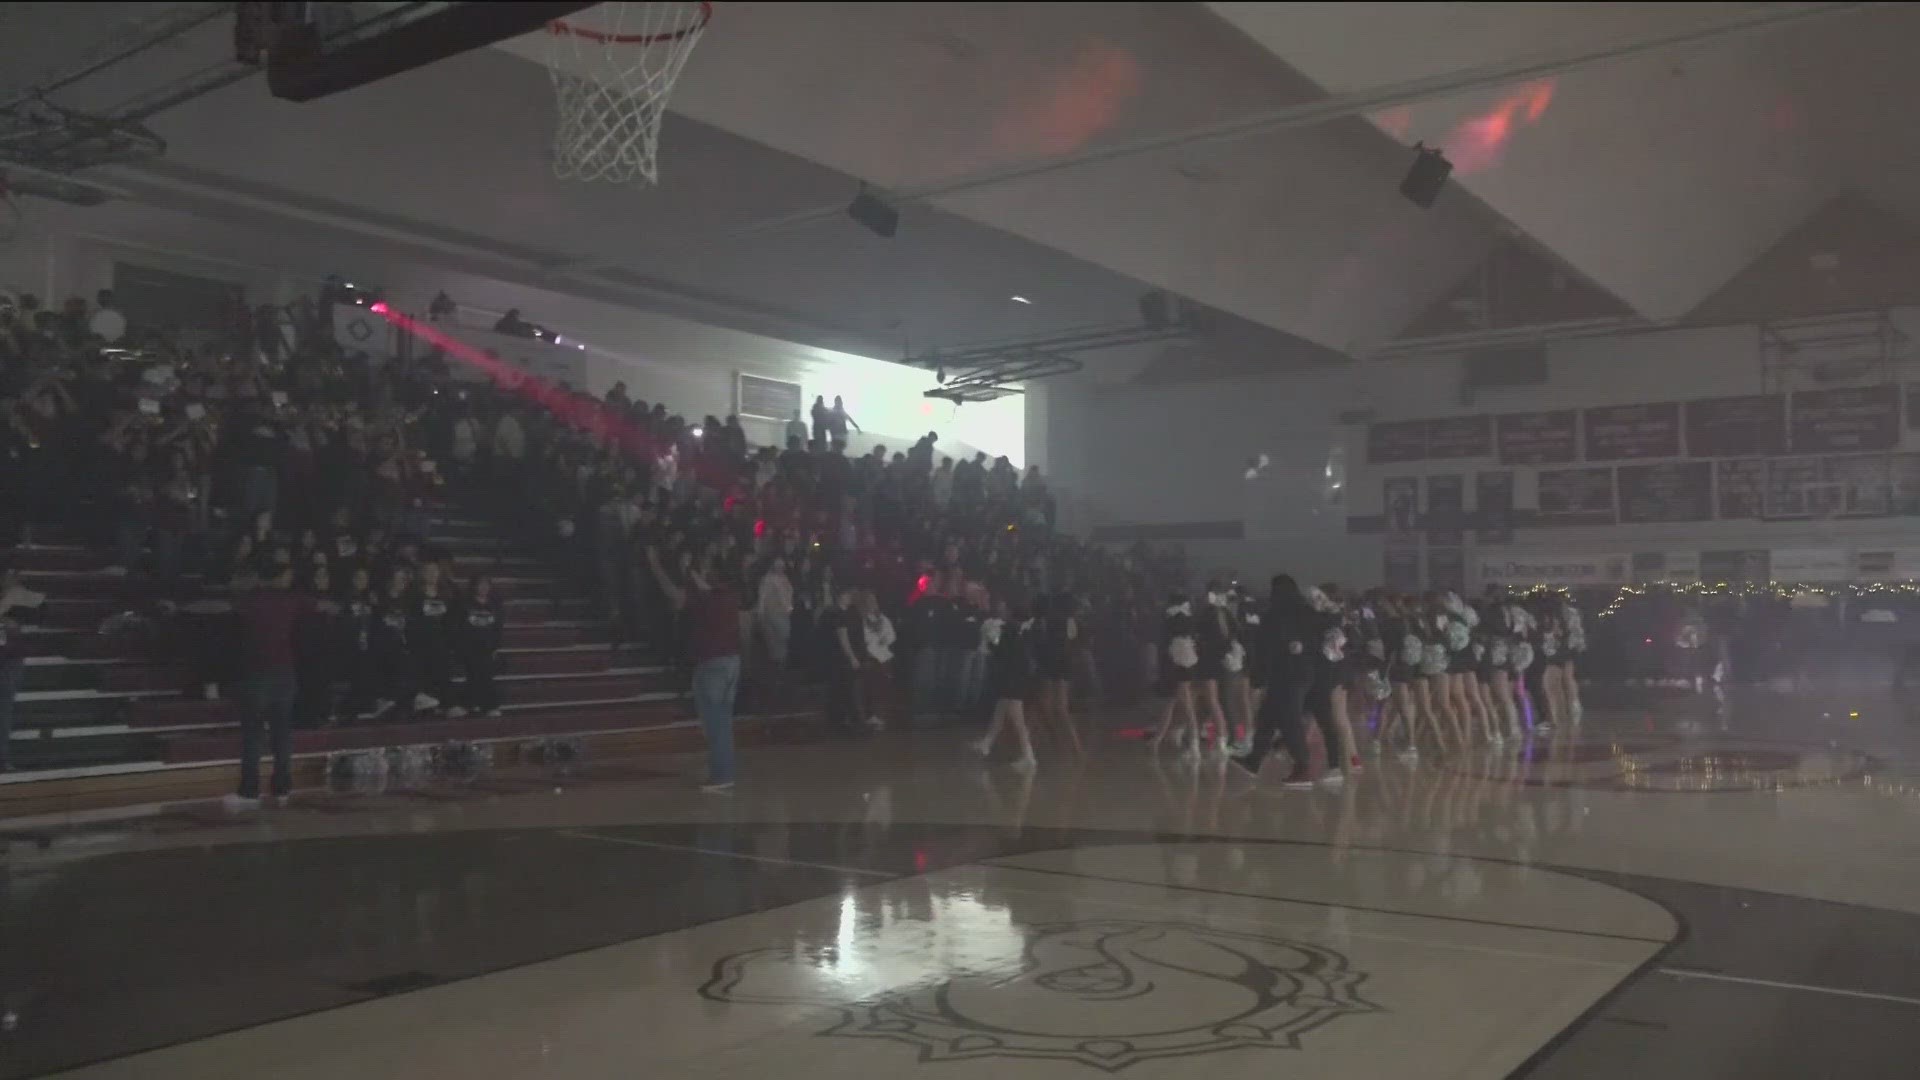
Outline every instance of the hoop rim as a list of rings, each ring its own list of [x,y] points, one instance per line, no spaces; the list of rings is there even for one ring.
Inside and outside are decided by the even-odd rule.
[[[572,36],[607,45],[644,45],[665,43],[680,40],[704,30],[713,17],[713,4],[708,0],[699,2],[699,18],[690,25],[680,29],[648,34],[613,34],[571,24],[559,18],[548,23],[546,29],[550,34]]]

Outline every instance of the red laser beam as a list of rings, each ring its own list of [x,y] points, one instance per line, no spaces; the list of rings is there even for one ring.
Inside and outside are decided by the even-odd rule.
[[[401,330],[480,370],[497,385],[550,412],[562,423],[602,443],[613,442],[632,455],[660,455],[671,448],[670,442],[635,425],[617,410],[587,395],[572,392],[530,375],[504,361],[398,311],[383,302],[375,302],[370,310]],[[715,490],[726,491],[733,487],[734,475],[724,464],[698,452],[682,458],[682,467],[691,467],[698,480]]]

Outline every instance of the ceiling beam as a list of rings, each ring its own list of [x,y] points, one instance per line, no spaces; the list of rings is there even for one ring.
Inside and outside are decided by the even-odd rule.
[[[954,178],[932,184],[885,192],[891,203],[934,202],[943,197],[990,188],[1090,165],[1197,145],[1236,141],[1466,92],[1526,82],[1580,68],[1618,61],[1647,53],[1694,45],[1732,34],[1756,31],[1877,6],[1869,2],[1836,2],[1766,5],[1702,24],[1650,34],[1612,44],[1485,66],[1356,92],[1331,95],[1305,103],[1188,130],[1092,147],[1082,152]],[[738,239],[834,219],[846,211],[842,202],[766,219],[723,234],[720,239]]]

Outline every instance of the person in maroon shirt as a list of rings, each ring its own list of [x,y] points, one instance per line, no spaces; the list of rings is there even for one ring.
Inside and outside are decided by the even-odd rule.
[[[694,567],[689,570],[680,582],[661,565],[656,547],[649,545],[646,552],[653,574],[674,608],[686,611],[689,633],[689,654],[693,665],[692,694],[709,750],[709,781],[700,788],[704,794],[730,794],[735,780],[733,717],[740,672],[740,600],[712,550],[704,551]]]
[[[294,633],[297,621],[319,609],[318,602],[310,596],[294,592],[292,566],[277,566],[257,587],[236,595],[232,605],[245,633],[246,663],[242,702],[242,746],[241,775],[238,793],[227,800],[230,809],[253,809],[259,805],[263,732],[271,738],[274,761],[271,790],[274,804],[285,806],[291,790],[291,720],[298,685]]]

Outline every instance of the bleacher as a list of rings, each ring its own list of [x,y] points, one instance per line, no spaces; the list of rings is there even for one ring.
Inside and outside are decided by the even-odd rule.
[[[238,752],[238,705],[232,694],[208,701],[170,650],[165,618],[116,616],[150,611],[157,584],[147,574],[111,572],[112,551],[105,545],[53,543],[5,550],[28,587],[48,595],[44,622],[25,630],[29,652],[13,725],[13,772],[0,775],[0,815],[60,790],[154,798],[228,790]],[[554,569],[526,556],[489,523],[448,514],[437,517],[431,543],[450,552],[460,573],[488,571],[509,600],[501,654],[503,715],[499,718],[424,716],[401,722],[358,720],[295,732],[295,755],[302,785],[323,779],[330,755],[344,751],[465,741],[492,743],[503,761],[539,741],[565,738],[671,750],[695,750],[702,744],[675,671],[629,651],[614,652],[609,627]],[[765,698],[750,682],[741,700],[742,741],[803,734],[809,729],[802,700]]]

